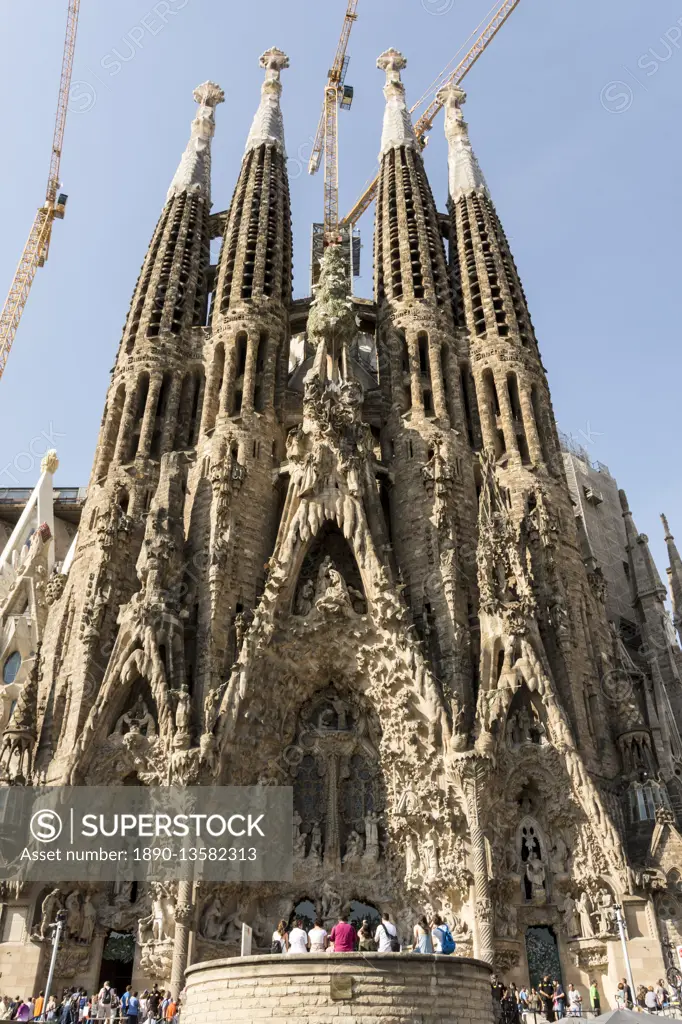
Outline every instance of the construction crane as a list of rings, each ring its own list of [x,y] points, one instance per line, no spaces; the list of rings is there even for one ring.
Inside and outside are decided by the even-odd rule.
[[[438,88],[428,107],[413,126],[422,149],[426,146],[426,135],[431,129],[435,119],[443,104],[437,95],[441,88],[451,83],[459,84],[470,70],[518,5],[521,0],[504,0],[460,63],[448,77],[438,84]],[[339,224],[340,228],[352,228],[371,204],[376,195],[378,186],[378,174],[374,178],[345,218]]]
[[[358,0],[349,0],[344,22],[333,64],[329,71],[324,96],[324,103],[308,167],[309,174],[318,172],[324,152],[324,245],[339,242],[338,183],[338,109],[350,109],[353,97],[353,88],[344,84],[350,57],[346,53],[353,24],[357,19]]]
[[[69,0],[58,100],[45,202],[37,212],[0,317],[0,377],[4,370],[37,269],[43,266],[48,257],[53,221],[64,217],[67,196],[59,191],[59,171],[67,112],[80,4],[80,0]]]

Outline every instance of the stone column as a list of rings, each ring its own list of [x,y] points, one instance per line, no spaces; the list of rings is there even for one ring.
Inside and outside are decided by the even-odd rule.
[[[428,343],[430,376],[434,410],[436,417],[442,420],[449,419],[449,412],[446,401],[445,392],[445,383],[443,378],[441,354],[442,341],[430,331]]]
[[[173,997],[176,1001],[184,985],[184,976],[187,965],[190,926],[193,912],[192,897],[193,882],[189,881],[179,881],[178,886],[178,895],[175,910],[175,929],[170,984],[170,988]]]
[[[162,380],[161,376],[155,376],[151,380],[146,402],[144,414],[140,432],[140,437],[138,449],[138,456],[145,458],[149,457],[156,417],[158,398],[162,384]]]
[[[544,461],[542,449],[538,432],[538,428],[536,424],[529,391],[526,387],[520,387],[519,392],[519,396],[525,432],[532,461],[534,465],[539,465]]]
[[[424,407],[422,384],[417,336],[416,331],[406,331],[406,339],[409,355],[412,401],[412,408],[417,409],[423,413]]]
[[[455,783],[462,791],[466,802],[471,848],[471,863],[476,904],[476,918],[474,936],[474,957],[493,965],[494,957],[494,919],[484,833],[480,821],[480,793],[483,784],[492,767],[492,761],[487,757],[472,753],[465,753],[458,756],[449,767]]]
[[[130,442],[130,434],[132,427],[138,395],[138,386],[134,385],[127,389],[125,401],[118,434],[118,439],[113,461],[120,463],[125,461],[124,455]]]
[[[177,425],[178,409],[183,380],[182,375],[176,371],[170,386],[169,394],[161,440],[161,446],[160,451],[162,455],[168,452],[172,449]]]
[[[481,426],[482,438],[484,448],[492,450],[496,450],[496,428],[495,419],[491,407],[491,399],[485,379],[480,373],[475,381],[477,388],[479,414]]]
[[[503,374],[496,382],[500,412],[507,452],[518,456],[519,450],[517,437],[508,389],[506,374]]]
[[[252,325],[248,332],[247,348],[243,383],[242,402],[242,408],[244,411],[253,409],[253,404],[255,384],[255,368],[259,339],[259,333]]]

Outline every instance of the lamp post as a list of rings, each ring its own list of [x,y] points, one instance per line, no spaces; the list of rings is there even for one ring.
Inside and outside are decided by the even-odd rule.
[[[629,986],[633,1003],[635,1006],[636,994],[627,944],[626,928],[621,905],[615,904],[614,910],[622,946],[624,959]]]
[[[43,1007],[40,1020],[46,1020],[47,1007],[51,991],[59,945],[61,938],[66,918],[66,911],[59,911],[56,916],[55,923],[49,926],[53,931],[52,939],[53,945],[50,966],[47,979]]]

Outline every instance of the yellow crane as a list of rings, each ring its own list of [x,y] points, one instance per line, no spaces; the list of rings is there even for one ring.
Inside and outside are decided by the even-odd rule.
[[[324,103],[308,167],[309,174],[315,174],[319,169],[323,151],[324,155],[324,245],[339,241],[338,186],[338,109],[350,109],[353,97],[353,88],[344,84],[349,61],[347,49],[352,27],[357,18],[358,0],[348,0],[344,23],[333,64],[329,71],[324,96]]]
[[[67,196],[59,192],[59,171],[67,112],[80,4],[80,0],[69,0],[58,100],[45,202],[37,212],[0,317],[0,377],[4,370],[37,269],[47,261],[53,222],[64,217]]]
[[[454,83],[459,84],[471,69],[503,25],[520,2],[520,0],[505,0],[498,8],[467,53],[451,74],[439,83],[436,93],[447,84]],[[375,199],[378,186],[378,174],[371,182],[350,211],[338,226],[342,228],[353,227]],[[426,144],[426,134],[431,130],[436,116],[443,105],[435,94],[427,108],[414,125],[415,132],[423,149]],[[420,104],[420,100],[411,111]]]

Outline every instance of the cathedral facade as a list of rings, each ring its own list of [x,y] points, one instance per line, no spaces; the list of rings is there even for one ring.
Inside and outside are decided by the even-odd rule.
[[[198,87],[191,134],[142,265],[115,362],[78,535],[65,561],[55,562],[50,528],[35,530],[2,598],[3,649],[8,657],[20,615],[32,611],[19,659],[25,677],[0,740],[2,785],[276,785],[294,787],[292,883],[5,886],[0,951],[3,989],[38,990],[49,953],[45,926],[60,906],[67,910],[67,935],[57,962],[57,984],[158,983],[179,990],[188,964],[236,955],[243,922],[264,949],[279,918],[391,913],[406,943],[417,915],[439,913],[450,923],[459,954],[484,960],[506,979],[534,983],[545,971],[585,989],[596,975],[607,1005],[625,971],[616,919],[623,912],[636,982],[654,982],[677,966],[674,948],[682,935],[682,656],[649,548],[622,497],[634,631],[627,635],[609,617],[604,573],[585,545],[568,485],[547,382],[519,273],[467,132],[461,90],[449,85],[442,96],[449,153],[449,211],[438,213],[406,104],[402,54],[389,49],[377,61],[386,78],[375,233],[373,302],[352,297],[341,245],[327,246],[313,298],[292,300],[292,223],[280,96],[288,57],[273,47],[260,60],[266,77],[229,211],[211,213],[211,142],[222,91],[211,82]],[[672,595],[682,610],[682,563],[667,525]],[[219,263],[210,264],[210,242],[222,236]]]

